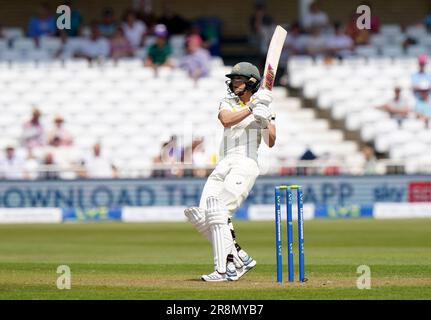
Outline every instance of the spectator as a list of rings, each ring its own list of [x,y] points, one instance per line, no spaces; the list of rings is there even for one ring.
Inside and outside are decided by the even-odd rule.
[[[49,153],[46,153],[43,160],[41,164],[41,169],[39,172],[39,179],[44,180],[55,180],[59,179],[59,174],[57,165],[54,159],[54,157],[52,153],[48,152]]]
[[[202,35],[205,45],[204,47],[210,51],[211,56],[220,56],[220,49],[221,27],[222,23],[220,19],[216,17],[201,17],[195,21],[195,25],[200,31]]]
[[[163,5],[163,9],[161,17],[158,19],[158,23],[166,26],[169,34],[172,35],[185,34],[190,27],[190,23],[185,19],[179,15],[173,12],[170,2],[165,1]]]
[[[317,158],[317,157],[307,145],[307,147],[305,151],[300,158],[301,161],[307,161],[316,160]]]
[[[64,30],[59,30],[58,32],[58,36],[60,40],[61,44],[59,48],[55,54],[55,58],[63,58],[61,59],[73,57],[75,54],[75,48],[72,47],[69,41],[68,33]]]
[[[184,162],[184,150],[179,146],[178,145],[178,140],[176,135],[172,135],[174,136],[171,136],[164,149],[163,148],[164,155],[162,159],[166,164],[166,162],[179,163]]]
[[[177,145],[177,136],[171,136],[169,141],[163,144],[159,155],[153,159],[153,163],[155,167],[152,172],[151,177],[165,177],[176,176],[180,177],[184,175],[184,170],[182,170],[181,166],[184,161],[184,150]]]
[[[369,7],[370,9],[371,14],[370,23],[370,27],[371,27],[370,31],[374,34],[378,33],[380,28],[380,20],[375,14],[374,16],[375,11],[372,6],[372,4],[368,1],[361,3],[361,5],[365,5]]]
[[[203,177],[207,175],[207,170],[206,168],[209,163],[207,155],[204,148],[204,141],[202,137],[198,137],[193,139],[192,144],[185,149],[184,154],[184,163],[188,165],[193,165],[193,169],[187,169],[185,175],[186,176],[194,176]]]
[[[361,15],[355,12],[357,11],[353,11],[349,24],[347,25],[346,32],[352,39],[355,45],[366,45],[369,43],[370,37],[370,30],[366,29],[358,29],[357,24],[357,20],[358,20],[360,16]]]
[[[4,158],[0,159],[0,177],[3,179],[7,179],[11,180],[18,179],[24,179],[24,160],[19,157],[15,154],[15,148],[12,144],[8,144],[5,149],[5,154]]]
[[[61,116],[57,116],[54,120],[54,128],[49,132],[48,137],[48,141],[49,145],[56,147],[65,146],[71,146],[73,143],[73,139],[69,131],[64,128],[64,120]]]
[[[100,179],[101,178],[117,178],[117,172],[116,168],[106,157],[102,156],[101,149],[101,145],[98,143],[93,146],[93,154],[87,157],[82,163],[84,167],[84,176],[88,178]]]
[[[110,56],[115,60],[126,57],[131,57],[135,54],[134,53],[133,49],[129,41],[125,36],[122,28],[120,27],[119,27],[116,32],[112,39],[110,41]]]
[[[424,82],[419,83],[416,88],[417,89],[418,95],[414,109],[414,111],[418,119],[422,120],[428,123],[431,118],[431,101],[429,97],[429,93],[431,88],[430,83],[426,81],[422,81]]]
[[[23,128],[22,138],[23,144],[27,149],[33,149],[31,148],[42,146],[44,141],[43,140],[44,129],[40,121],[41,113],[36,107],[32,112],[32,116],[30,120],[24,123]]]
[[[50,10],[48,4],[44,2],[39,9],[38,16],[31,17],[28,26],[28,36],[32,38],[37,39],[42,36],[54,36],[56,32],[56,21],[54,16],[50,15]]]
[[[82,26],[84,21],[82,14],[76,9],[73,6],[73,5],[72,1],[65,1],[65,5],[69,6],[71,9],[71,22],[70,29],[65,29],[66,34],[71,37],[76,37],[80,35]]]
[[[427,55],[423,54],[422,54],[418,56],[418,61],[419,71],[413,74],[412,77],[412,83],[413,91],[416,97],[419,98],[419,91],[418,87],[419,85],[424,83],[425,82],[431,83],[431,74],[427,72],[425,70],[427,62]]]
[[[5,37],[3,29],[3,26],[0,22],[0,39],[6,38]]]
[[[289,58],[296,55],[301,55],[305,53],[306,36],[302,34],[301,28],[298,22],[296,22],[291,25],[287,34],[283,48],[281,54],[278,67],[279,71],[277,72],[276,83],[286,86],[288,83],[289,76],[287,68],[287,63]]]
[[[304,18],[303,25],[305,29],[310,31],[316,28],[323,28],[327,27],[329,20],[327,14],[321,10],[319,5],[317,1],[315,1],[310,4],[308,13],[307,14]]]
[[[200,78],[208,76],[210,71],[210,55],[207,50],[202,48],[202,40],[198,35],[193,35],[188,38],[186,42],[187,48],[187,54],[183,58],[180,63],[180,67],[186,70],[191,78],[196,81]]]
[[[257,45],[259,49],[262,59],[266,54],[267,50],[270,39],[271,39],[274,28],[274,22],[272,17],[267,13],[265,4],[261,3],[257,3],[255,7],[255,11],[249,20],[251,35],[251,42]]]
[[[409,103],[401,94],[401,89],[398,85],[394,89],[394,97],[385,104],[381,106],[377,107],[377,108],[385,111],[389,113],[391,117],[391,118],[395,119],[400,123],[407,117],[410,111],[409,104]]]
[[[156,178],[163,178],[168,176],[168,170],[161,168],[159,167],[164,164],[163,163],[161,154],[153,158],[153,168],[151,173],[151,177]],[[166,145],[168,143],[165,143],[164,145],[163,143],[162,150]]]
[[[331,56],[339,58],[343,58],[352,54],[354,46],[353,40],[348,36],[343,28],[340,23],[334,23],[334,34],[328,37],[326,41],[326,45],[327,53]]]
[[[141,20],[147,27],[152,33],[152,31],[157,22],[157,18],[155,14],[153,13],[151,0],[138,0],[137,9],[137,19]]]
[[[104,37],[109,38],[113,37],[118,31],[118,26],[116,22],[115,21],[114,12],[112,8],[105,8],[102,13],[102,20],[99,24],[98,26],[100,34]]]
[[[147,29],[144,23],[136,19],[136,15],[132,9],[126,12],[124,19],[124,22],[122,26],[126,37],[129,41],[133,49],[136,49],[142,46],[143,38],[146,33]]]
[[[107,58],[109,56],[110,50],[109,42],[104,38],[100,36],[100,32],[96,24],[93,23],[91,27],[91,34],[89,38],[83,40],[74,57],[79,57],[88,59],[90,62],[96,60]]]
[[[25,179],[32,180],[34,180],[38,178],[38,174],[39,162],[33,153],[32,149],[28,149],[27,153],[27,157],[24,164]]]
[[[307,54],[312,56],[315,57],[321,56],[325,54],[326,44],[325,38],[321,35],[321,29],[317,28],[313,28],[311,34],[307,37],[306,42],[306,46],[305,44]]]
[[[192,154],[193,172],[193,176],[198,177],[203,177],[207,176],[207,164],[208,166],[207,156],[205,152],[204,142],[203,138],[199,138],[199,139],[194,140],[192,146]]]
[[[302,31],[300,26],[298,22],[294,22],[291,26],[286,38],[284,46],[284,50],[286,51],[286,59],[288,56],[299,55],[304,54],[305,50],[306,41],[306,37],[302,34]]]
[[[159,24],[154,27],[154,33],[156,37],[156,43],[149,47],[147,57],[145,61],[145,66],[153,67],[155,68],[159,66],[164,66],[173,67],[173,63],[170,58],[170,56],[172,53],[172,48],[168,42],[167,35],[168,37],[166,26]]]
[[[305,151],[298,160],[306,162],[315,160],[318,158],[313,152],[309,146],[307,146]],[[297,174],[300,175],[311,175],[315,173],[316,172],[315,168],[305,165],[304,166],[300,165],[297,169]]]
[[[370,146],[367,145],[362,148],[362,153],[364,157],[365,160],[363,172],[365,174],[376,174],[378,171],[377,160],[376,155],[374,149]]]

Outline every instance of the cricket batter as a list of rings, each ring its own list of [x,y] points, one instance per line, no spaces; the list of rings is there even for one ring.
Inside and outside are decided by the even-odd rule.
[[[186,208],[184,212],[187,218],[201,234],[211,242],[214,259],[214,272],[201,277],[203,281],[215,282],[237,280],[256,265],[256,261],[243,250],[236,241],[231,218],[247,197],[259,174],[259,169],[257,161],[258,149],[262,138],[269,147],[274,147],[276,138],[275,115],[271,114],[272,91],[259,89],[261,78],[258,68],[247,62],[242,62],[235,65],[230,74],[225,75],[230,79],[226,83],[228,87],[228,95],[220,101],[218,118],[224,128],[223,140],[220,147],[220,160],[216,167],[209,177],[204,187],[201,197],[199,207]]]

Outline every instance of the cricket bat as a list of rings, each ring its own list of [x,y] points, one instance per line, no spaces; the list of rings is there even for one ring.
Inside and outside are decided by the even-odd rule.
[[[261,88],[264,89],[272,90],[274,83],[277,69],[281,53],[284,45],[285,39],[287,35],[287,31],[279,25],[278,25],[275,30],[273,35],[271,39],[267,54],[264,71],[262,85],[261,83]]]

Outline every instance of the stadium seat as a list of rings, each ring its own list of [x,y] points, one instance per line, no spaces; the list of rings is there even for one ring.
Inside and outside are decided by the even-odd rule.
[[[3,29],[3,34],[5,38],[9,41],[17,39],[24,37],[24,33],[22,29],[20,28],[10,27],[6,27],[4,28]]]
[[[427,52],[427,48],[424,46],[420,45],[416,45],[414,46],[410,46],[408,47],[406,52],[407,56],[412,57],[416,57],[420,55],[421,54],[426,54]]]
[[[403,56],[404,54],[402,48],[398,45],[394,45],[396,46],[387,46],[382,48],[382,54],[385,56],[393,58],[397,58]]]
[[[374,57],[378,55],[378,47],[374,46],[358,46],[355,50],[357,55],[364,57]]]

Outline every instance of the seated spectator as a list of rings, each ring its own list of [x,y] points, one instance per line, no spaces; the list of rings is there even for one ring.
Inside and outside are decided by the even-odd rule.
[[[5,156],[0,159],[0,179],[7,179],[11,180],[18,179],[23,179],[25,171],[25,164],[23,160],[15,154],[15,148],[12,144],[8,144],[5,149]]]
[[[350,36],[352,39],[355,45],[359,46],[360,45],[365,45],[369,44],[369,42],[371,34],[370,30],[366,29],[358,29],[357,24],[357,20],[359,19],[360,15],[355,10],[352,14],[351,19],[346,28],[346,34]]]
[[[375,34],[379,32],[380,26],[380,21],[379,17],[374,14],[375,12],[372,5],[370,1],[367,1],[360,3],[367,6],[370,8],[371,15],[370,19],[370,23],[371,29],[370,28],[371,33]]]
[[[152,177],[170,177],[175,176],[180,177],[184,176],[184,171],[181,167],[184,161],[184,150],[177,145],[177,136],[171,136],[169,141],[163,144],[159,155],[153,159],[154,167],[151,174]]]
[[[207,170],[206,168],[209,163],[209,160],[204,148],[204,142],[203,138],[199,137],[200,138],[194,138],[191,145],[185,148],[184,155],[184,163],[187,165],[193,165],[193,168],[185,170],[185,176],[194,176],[203,177],[207,175]]]
[[[394,97],[385,104],[381,106],[377,107],[377,108],[385,111],[389,113],[391,117],[391,118],[395,119],[400,123],[407,117],[410,111],[409,104],[409,103],[401,94],[401,89],[398,85],[394,89]]]
[[[326,48],[329,55],[334,57],[341,58],[351,55],[353,51],[354,45],[353,40],[346,34],[344,29],[340,23],[334,23],[334,34],[328,37],[326,41]]]
[[[163,165],[162,157],[161,155],[157,155],[157,156],[153,158],[153,168],[151,172],[151,177],[154,178],[163,178],[169,176],[168,172],[169,171],[159,167]],[[165,143],[162,147],[162,148],[166,146],[166,144]]]
[[[28,149],[31,149],[35,147],[42,146],[44,142],[43,139],[44,129],[40,121],[41,112],[36,108],[32,111],[32,116],[30,120],[24,123],[23,127],[22,140],[23,145]]]
[[[136,49],[142,46],[143,42],[143,38],[147,31],[146,25],[142,22],[136,19],[136,14],[131,9],[125,13],[124,22],[122,26],[124,33],[126,37],[129,41],[133,49]]]
[[[299,159],[301,161],[305,161],[306,162],[315,160],[318,158],[313,152],[309,146],[307,146],[305,151],[301,156]],[[316,173],[316,169],[307,165],[303,166],[302,167],[301,165],[297,167],[297,174],[300,175],[311,175]]]
[[[204,142],[203,138],[199,138],[199,139],[194,140],[192,146],[192,154],[193,172],[193,176],[198,177],[203,177],[207,176],[207,168],[208,162],[207,155],[205,152]]]
[[[145,61],[145,66],[153,67],[155,68],[159,66],[164,66],[173,67],[173,63],[169,56],[172,54],[172,49],[168,41],[167,36],[168,36],[166,26],[159,24],[154,27],[154,33],[156,37],[156,43],[149,47],[147,57]]]
[[[426,82],[431,83],[431,74],[429,73],[425,70],[427,62],[427,55],[423,54],[422,54],[418,56],[418,61],[419,71],[413,74],[411,79],[412,83],[413,91],[415,95],[415,96],[419,98],[419,91],[418,86],[423,83]]]
[[[48,135],[48,144],[55,147],[66,146],[71,146],[73,143],[73,138],[69,132],[69,131],[64,128],[64,120],[61,116],[57,116],[54,120],[54,128],[52,128]]]
[[[84,20],[82,14],[75,8],[77,7],[73,5],[73,1],[68,0],[70,1],[66,1],[63,3],[71,8],[71,18],[70,29],[64,29],[68,36],[72,37],[76,37],[79,36]]]
[[[318,28],[314,28],[313,30],[312,28],[312,33],[307,37],[305,46],[307,54],[312,56],[315,57],[322,56],[325,54],[326,44],[325,38],[321,35],[321,30]]]
[[[303,161],[307,161],[316,160],[317,158],[317,157],[308,146],[307,148],[303,154],[301,155],[300,160]]]
[[[184,162],[184,150],[179,146],[178,145],[178,139],[176,135],[172,135],[162,150],[162,161],[164,161],[164,163],[180,163]]]
[[[365,160],[364,164],[363,173],[367,175],[372,175],[377,173],[378,172],[377,163],[377,158],[374,149],[370,146],[366,145],[361,150]]]
[[[168,1],[163,2],[162,16],[158,19],[158,23],[162,24],[166,26],[168,31],[168,34],[173,35],[185,34],[190,27],[190,23],[185,19],[179,15],[173,12],[171,5]]]
[[[151,0],[138,0],[137,8],[136,9],[137,15],[137,19],[141,20],[147,27],[150,32],[152,32],[154,27],[157,23],[157,18],[153,11],[152,6]]]
[[[300,26],[298,22],[294,22],[291,26],[286,38],[283,51],[286,51],[287,56],[291,56],[304,54],[305,50],[306,42],[306,38],[302,33],[301,27]]]
[[[134,53],[133,49],[129,41],[125,36],[123,30],[119,27],[116,32],[114,36],[111,38],[110,43],[110,56],[115,60],[126,57],[131,57],[135,54]]]
[[[38,178],[39,161],[33,153],[32,149],[28,149],[27,152],[27,156],[24,163],[24,178],[28,180],[34,180]]]
[[[114,12],[112,8],[107,8],[103,10],[102,16],[102,20],[99,24],[98,26],[100,34],[104,37],[109,38],[113,37],[118,31],[118,27],[116,22],[115,21]]]
[[[93,154],[89,156],[82,161],[82,165],[84,166],[84,177],[97,179],[104,178],[117,178],[117,172],[116,168],[106,157],[102,156],[101,145],[98,143],[93,146]]]
[[[96,60],[107,58],[109,56],[110,50],[109,42],[104,38],[100,36],[99,30],[96,24],[92,24],[91,29],[91,34],[89,38],[83,40],[74,57],[84,58],[88,59],[90,62]]]
[[[199,29],[205,44],[204,47],[210,51],[211,56],[220,56],[220,49],[221,31],[221,27],[222,23],[220,19],[216,17],[201,17],[194,22],[196,27]]]
[[[208,76],[210,71],[210,60],[211,58],[209,52],[201,47],[202,45],[202,40],[199,36],[193,35],[187,39],[186,43],[187,47],[187,53],[182,59],[180,63],[180,67],[186,70],[191,78],[196,81],[200,78]]]
[[[56,180],[60,178],[59,173],[58,167],[54,159],[54,157],[52,153],[48,152],[49,153],[46,153],[41,163],[41,169],[39,172],[39,176],[38,178],[42,180]]]
[[[274,21],[272,17],[267,13],[266,5],[263,3],[256,3],[254,12],[250,18],[249,21],[251,36],[250,41],[258,47],[260,54],[263,58],[266,54],[269,42],[272,36],[274,28]]]
[[[28,26],[28,36],[32,38],[37,39],[42,36],[54,36],[57,30],[56,25],[56,21],[54,16],[50,14],[50,9],[47,3],[45,3],[40,6],[37,16],[31,17]]]
[[[318,1],[314,1],[309,5],[309,9],[308,12],[304,18],[303,25],[305,29],[310,31],[316,28],[323,28],[327,27],[329,22],[328,15],[320,9],[320,7],[318,3]]]
[[[418,119],[422,120],[428,123],[431,118],[431,100],[429,96],[430,91],[431,87],[431,83],[426,81],[422,81],[424,82],[419,83],[417,87],[418,97],[415,104],[414,111]]]

